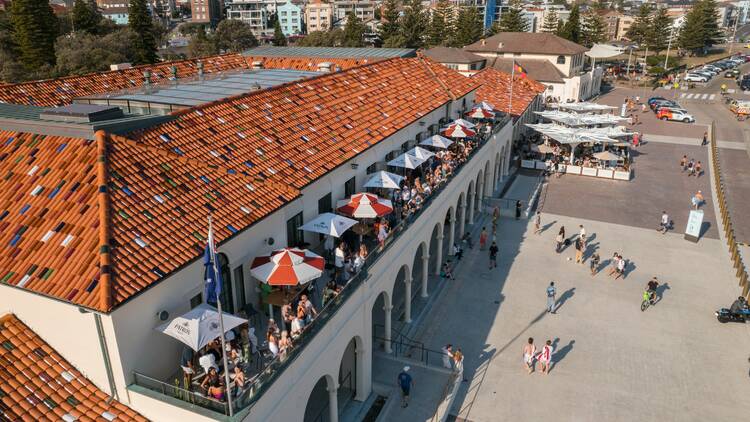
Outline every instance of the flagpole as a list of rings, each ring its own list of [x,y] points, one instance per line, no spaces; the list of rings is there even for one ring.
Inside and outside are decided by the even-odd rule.
[[[509,104],[508,115],[512,117],[512,103],[513,89],[513,85],[515,69],[515,59],[512,59],[512,71],[510,81],[510,89]]]
[[[225,331],[223,321],[223,314],[220,297],[217,294],[217,309],[218,309],[221,334],[220,336],[223,360],[226,390],[225,392],[229,409],[229,417],[233,416],[232,395],[230,389],[230,381],[225,338]],[[215,246],[212,229],[212,223],[210,215],[208,219],[209,225],[209,238],[212,264],[214,272],[214,280],[218,287],[219,280],[216,256],[215,250]]]

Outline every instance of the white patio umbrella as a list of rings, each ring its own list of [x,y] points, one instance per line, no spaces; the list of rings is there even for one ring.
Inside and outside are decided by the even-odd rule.
[[[487,102],[483,101],[478,104],[474,106],[477,107],[479,107],[486,110],[490,111],[494,111],[495,109],[495,107],[491,104]]]
[[[211,341],[217,338],[223,334],[220,329],[219,312],[214,308],[206,304],[201,304],[184,314],[175,318],[168,322],[157,327],[156,330],[172,337],[182,342],[196,351],[202,348]],[[224,331],[227,332],[232,329],[247,322],[246,319],[236,317],[225,312],[222,313],[223,319]]]
[[[403,179],[403,177],[399,175],[385,171],[379,171],[371,175],[371,176],[364,185],[364,187],[375,188],[396,189],[400,189],[400,184]]]
[[[550,153],[554,152],[554,148],[548,145],[542,144],[538,145],[534,144],[531,145],[531,150],[535,152],[538,152],[544,154]]]
[[[622,158],[622,157],[609,151],[605,151],[593,154],[594,157],[601,161],[616,161]]]
[[[406,154],[414,156],[421,159],[426,160],[435,155],[435,154],[429,151],[424,149],[417,146],[410,150],[406,152]]]
[[[456,124],[461,125],[468,128],[472,128],[476,126],[475,124],[471,122],[461,118],[455,120],[450,124]]]
[[[448,148],[453,142],[447,138],[439,135],[434,135],[420,142],[420,145],[429,146],[444,149]]]
[[[342,234],[352,226],[358,222],[356,220],[332,213],[327,212],[319,215],[319,216],[300,227],[299,230],[310,231],[336,237],[341,237]]]
[[[409,154],[402,154],[387,163],[390,166],[414,169],[425,162],[426,160],[414,156]]]

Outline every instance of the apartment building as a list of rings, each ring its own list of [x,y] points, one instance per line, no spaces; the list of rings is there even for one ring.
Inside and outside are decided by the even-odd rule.
[[[327,1],[315,0],[306,5],[304,11],[305,21],[308,33],[315,31],[325,31],[331,28],[333,16],[333,5]]]

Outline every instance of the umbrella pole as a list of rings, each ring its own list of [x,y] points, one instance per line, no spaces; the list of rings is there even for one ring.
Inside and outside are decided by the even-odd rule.
[[[229,409],[229,417],[233,416],[233,410],[231,393],[230,388],[230,381],[226,347],[225,338],[225,334],[223,320],[223,315],[220,298],[217,302],[217,306],[219,315],[221,334],[220,336],[221,342],[225,379],[227,401]]]

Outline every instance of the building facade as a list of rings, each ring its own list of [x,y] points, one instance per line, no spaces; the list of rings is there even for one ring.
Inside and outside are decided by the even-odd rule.
[[[191,21],[197,23],[207,23],[211,25],[211,27],[215,27],[222,18],[223,3],[218,0],[191,0]]]
[[[288,36],[301,34],[304,15],[303,10],[298,6],[294,4],[290,0],[285,3],[277,6],[276,9],[277,16],[284,35],[288,37]]]
[[[331,24],[333,16],[333,5],[327,2],[320,0],[315,0],[305,6],[304,12],[307,32],[320,31],[325,31],[331,28]]]
[[[334,20],[335,21],[343,20],[349,12],[354,12],[357,17],[362,21],[374,18],[375,16],[375,9],[380,7],[379,3],[373,0],[332,0]]]

